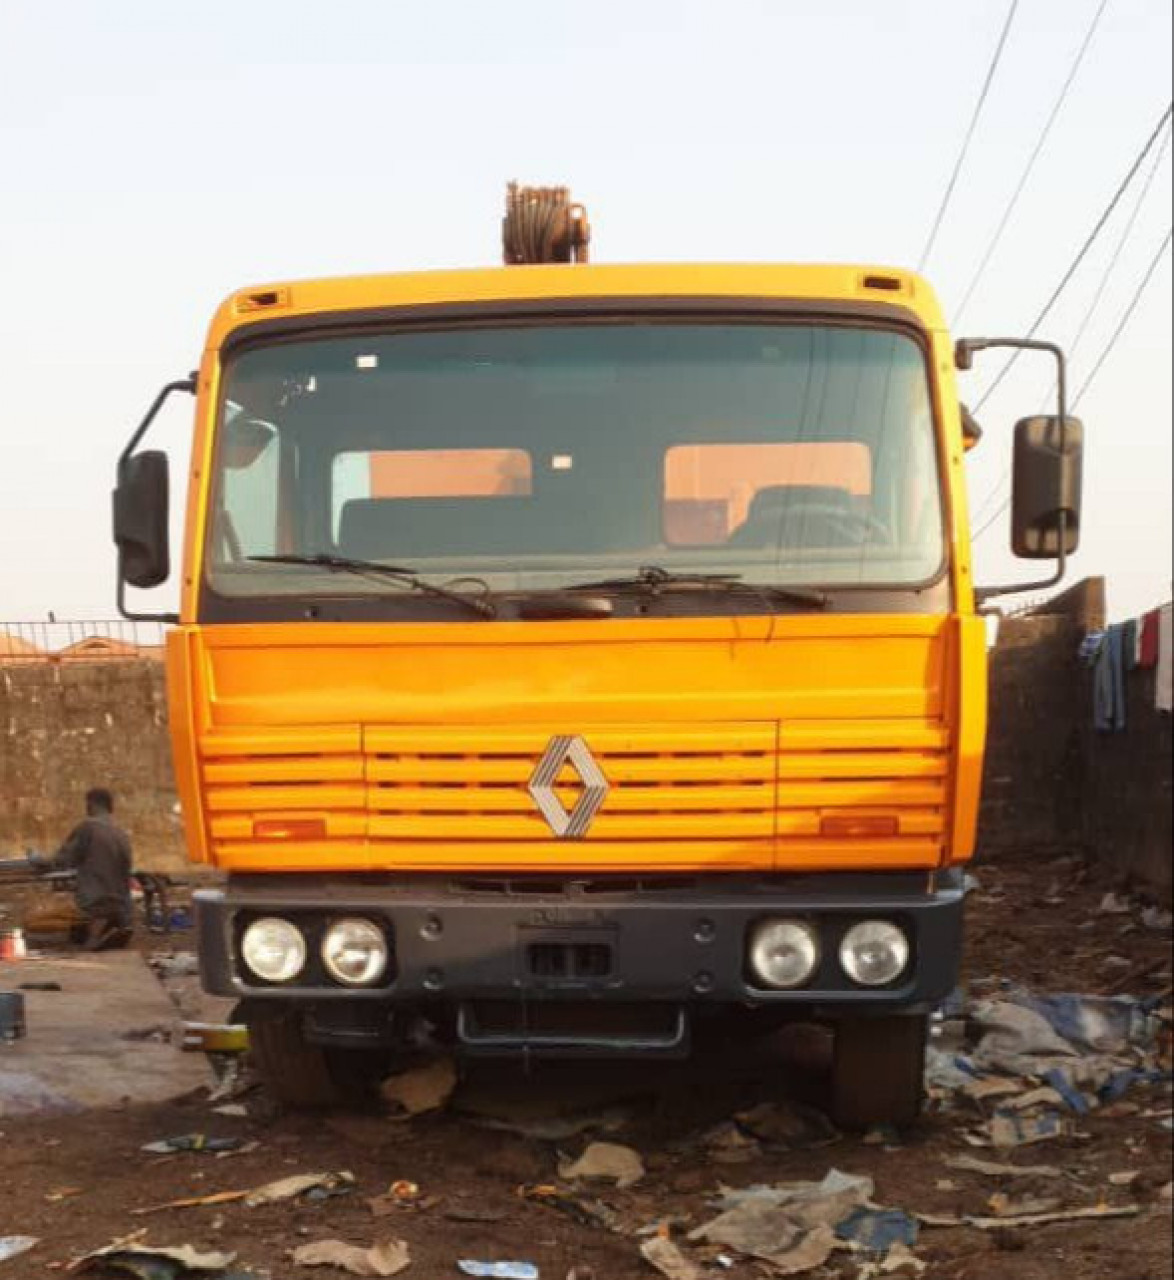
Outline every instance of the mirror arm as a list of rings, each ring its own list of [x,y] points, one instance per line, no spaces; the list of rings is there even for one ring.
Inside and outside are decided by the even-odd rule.
[[[145,435],[166,401],[173,393],[184,392],[195,395],[197,388],[197,375],[195,371],[186,378],[167,383],[159,392],[145,415],[121,453],[118,460],[118,469],[120,476],[124,466]]]
[[[197,375],[195,371],[186,378],[167,383],[159,392],[142,420],[119,456],[118,463],[118,474],[121,480],[126,464],[145,435],[165,403],[173,393],[184,392],[194,395],[197,390]],[[174,613],[143,613],[130,609],[126,602],[126,584],[120,570],[117,576],[116,605],[121,617],[133,622],[154,622],[173,626],[180,621],[179,615]]]
[[[964,371],[972,369],[974,352],[995,348],[1008,348],[1018,350],[1040,351],[1052,355],[1057,365],[1057,408],[1060,424],[1060,453],[1064,453],[1067,442],[1067,364],[1063,349],[1056,344],[1034,339],[1004,338],[982,338],[978,339],[960,339],[955,345],[955,359],[957,367]],[[1067,519],[1061,507],[1059,519],[1059,541],[1055,572],[1049,577],[1042,580],[975,588],[976,604],[982,604],[994,597],[1026,591],[1037,591],[1050,588],[1061,582],[1067,571],[1067,556],[1066,545]]]

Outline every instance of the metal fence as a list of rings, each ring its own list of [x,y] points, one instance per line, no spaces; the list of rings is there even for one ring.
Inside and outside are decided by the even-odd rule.
[[[17,663],[50,663],[143,660],[162,660],[165,631],[163,624],[131,622],[124,620],[0,621],[0,666]]]

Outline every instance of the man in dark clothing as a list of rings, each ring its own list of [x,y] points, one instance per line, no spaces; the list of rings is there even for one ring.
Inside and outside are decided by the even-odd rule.
[[[131,937],[132,913],[130,886],[132,855],[130,839],[113,820],[114,801],[108,789],[96,788],[86,794],[86,817],[70,834],[52,859],[38,859],[38,864],[48,870],[71,870],[76,873],[75,900],[85,932],[85,947],[91,951],[125,946]]]

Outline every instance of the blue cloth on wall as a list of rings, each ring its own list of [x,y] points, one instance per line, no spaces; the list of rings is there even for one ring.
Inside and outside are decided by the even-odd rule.
[[[1094,727],[1101,732],[1120,732],[1126,728],[1125,674],[1125,628],[1123,624],[1116,624],[1110,627],[1097,655],[1094,670]]]

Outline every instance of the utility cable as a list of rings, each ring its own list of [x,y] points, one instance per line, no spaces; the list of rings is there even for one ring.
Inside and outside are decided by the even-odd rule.
[[[1019,4],[1019,0],[1012,0],[997,45],[953,170],[919,262],[918,271],[923,269],[931,254],[953,196],[973,138],[1000,63]]]
[[[1072,408],[1076,409],[1091,385],[1112,353],[1134,314],[1169,247],[1174,236],[1174,228],[1168,230],[1161,245],[1149,265],[1113,333],[1104,347],[1085,380],[1073,397]]]
[[[1070,358],[1075,354],[1085,335],[1129,240],[1170,145],[1172,134],[1168,130],[1162,144],[1093,297],[1067,350]],[[1000,495],[1010,473],[1009,463],[1005,462],[999,477],[984,499],[979,502],[973,517],[975,521],[980,521]],[[1055,388],[1054,382],[1051,390],[1045,396],[1037,412],[1042,413],[1054,396]]]
[[[1068,349],[1070,356],[1074,353],[1084,337],[1135,226],[1142,208],[1153,185],[1169,147],[1172,135],[1168,130],[1137,200],[1090,304]]]
[[[1030,339],[1038,333],[1040,327],[1064,292],[1106,225],[1171,118],[1174,102],[1166,107],[1160,120],[1102,213],[1057,286],[1025,336]],[[1017,362],[1023,349],[1016,349],[1006,361],[973,410],[976,415],[983,407]]]
[[[1154,256],[1112,334],[1090,372],[1073,398],[1071,407],[1075,409],[1088,391],[1115,348],[1136,311],[1163,258],[1168,250],[1174,237],[1174,227],[1167,231],[1160,247]],[[972,541],[976,541],[989,530],[1009,506],[1011,500],[1009,495],[994,513],[974,534]]]
[[[970,281],[952,322],[953,327],[957,327],[1003,237],[1075,81],[1110,0],[1101,0],[1075,57],[1057,98],[1045,122],[1025,167]]]

